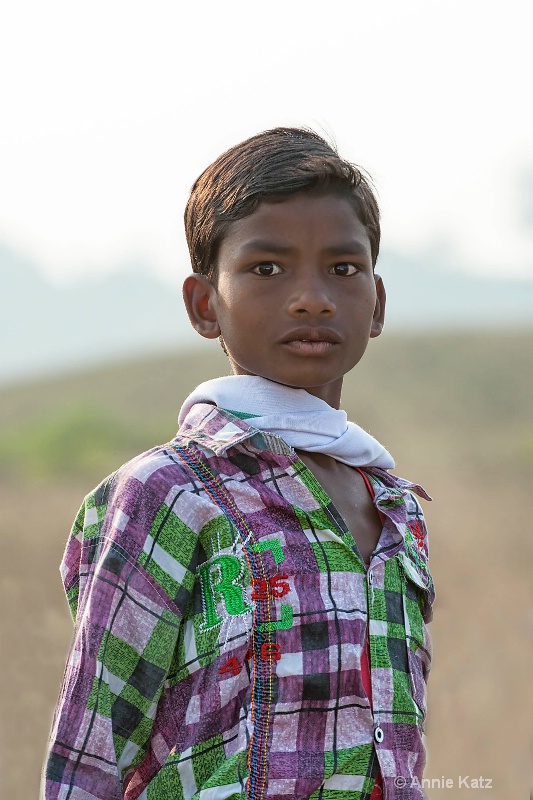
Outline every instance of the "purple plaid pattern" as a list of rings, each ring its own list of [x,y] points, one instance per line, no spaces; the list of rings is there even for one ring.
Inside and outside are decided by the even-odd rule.
[[[87,496],[74,525],[62,564],[62,577],[75,623],[75,634],[52,727],[42,794],[48,800],[139,799],[158,800],[232,798],[312,798],[355,800],[370,797],[378,768],[382,773],[386,800],[424,797],[420,787],[424,762],[425,686],[432,653],[427,630],[434,594],[427,562],[427,538],[422,512],[412,492],[427,497],[421,488],[375,468],[366,471],[375,491],[375,504],[385,517],[381,538],[367,571],[349,531],[325,492],[297,455],[278,437],[261,433],[230,413],[202,403],[191,410],[176,439],[130,461]],[[369,630],[373,709],[361,680],[361,653]],[[405,789],[396,785],[396,777],[405,778]]]

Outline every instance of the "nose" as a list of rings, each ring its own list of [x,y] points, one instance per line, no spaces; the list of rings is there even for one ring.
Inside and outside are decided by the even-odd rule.
[[[325,287],[319,276],[312,276],[307,275],[292,287],[288,308],[290,314],[298,317],[306,315],[313,316],[330,316],[334,314],[336,310],[336,305],[331,295],[327,292]]]

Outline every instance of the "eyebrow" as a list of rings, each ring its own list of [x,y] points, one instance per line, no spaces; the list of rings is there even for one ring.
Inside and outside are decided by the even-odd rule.
[[[241,252],[245,254],[258,251],[267,252],[275,254],[287,254],[294,251],[295,248],[274,241],[268,240],[254,239],[244,244],[241,248]],[[369,255],[371,249],[358,240],[351,240],[347,242],[332,245],[324,249],[324,253],[334,256],[345,255]]]

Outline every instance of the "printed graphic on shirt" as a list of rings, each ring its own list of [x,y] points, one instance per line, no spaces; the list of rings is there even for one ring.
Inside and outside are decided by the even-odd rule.
[[[222,624],[226,616],[238,616],[248,614],[253,611],[253,605],[247,602],[248,595],[253,602],[271,601],[273,609],[275,601],[291,592],[287,574],[277,574],[268,578],[250,578],[249,570],[243,555],[223,554],[213,558],[198,568],[202,594],[203,620],[200,628],[200,632],[206,632]],[[280,618],[260,623],[259,630],[268,631],[289,629],[293,622],[293,613],[291,605],[283,603],[280,608]],[[280,539],[272,538],[253,545],[253,549],[260,552],[271,551],[276,565],[283,563],[284,557]]]
[[[224,618],[217,612],[217,600],[220,599],[224,605],[225,613],[234,616],[248,613],[252,610],[252,606],[245,603],[244,594],[245,587],[243,581],[245,572],[243,563],[240,558],[232,555],[221,555],[198,568],[201,584],[204,614],[204,619],[200,631],[208,630],[222,623]]]

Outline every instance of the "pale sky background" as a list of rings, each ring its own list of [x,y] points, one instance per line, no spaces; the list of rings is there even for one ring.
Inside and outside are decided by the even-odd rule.
[[[375,178],[383,213],[383,246],[416,253],[443,243],[460,268],[488,276],[533,277],[532,224],[527,225],[525,176],[533,183],[533,138],[531,29],[525,0],[370,0],[366,2],[290,0],[203,2],[109,0],[28,2],[17,0],[0,12],[0,242],[30,256],[58,283],[112,270],[138,256],[152,264],[156,275],[180,281],[190,269],[181,219],[190,186],[201,170],[227,147],[256,132],[280,124],[308,125],[335,138],[342,155],[366,167]]]

